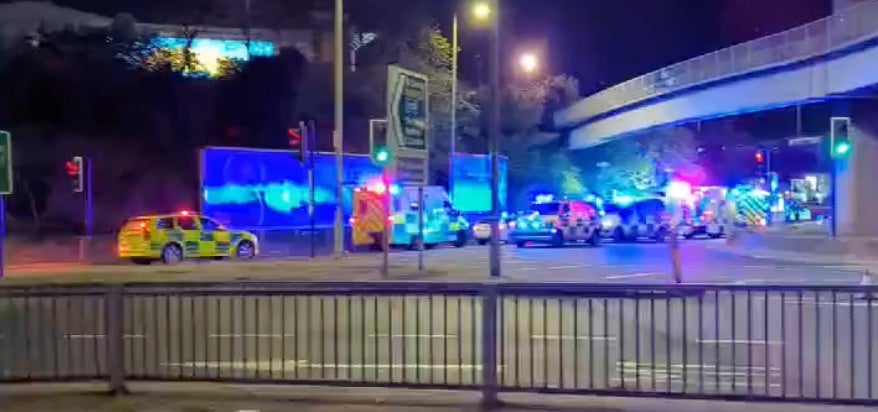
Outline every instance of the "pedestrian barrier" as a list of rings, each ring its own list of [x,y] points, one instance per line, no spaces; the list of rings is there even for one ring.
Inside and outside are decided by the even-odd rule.
[[[499,392],[514,392],[868,404],[878,405],[878,340],[874,335],[877,305],[857,295],[874,296],[875,286],[788,286],[459,283],[244,283],[218,284],[149,284],[19,287],[0,287],[0,383],[104,380],[119,394],[130,381],[201,381],[482,390],[486,402],[495,402]]]

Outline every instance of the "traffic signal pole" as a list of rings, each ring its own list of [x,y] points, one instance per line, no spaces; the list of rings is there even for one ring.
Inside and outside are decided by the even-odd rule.
[[[80,172],[83,176],[84,208],[84,231],[83,236],[80,241],[80,261],[85,262],[90,256],[90,251],[93,235],[93,229],[94,225],[93,220],[93,166],[91,158],[83,156],[81,165],[82,169]]]

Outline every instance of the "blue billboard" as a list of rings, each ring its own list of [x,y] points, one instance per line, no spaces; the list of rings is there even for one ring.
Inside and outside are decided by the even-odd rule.
[[[232,227],[272,229],[306,227],[310,225],[308,213],[309,188],[307,168],[299,162],[294,152],[278,150],[259,150],[235,148],[206,148],[201,151],[201,213],[211,216]],[[333,153],[315,154],[315,224],[323,228],[333,224],[337,199],[337,184],[336,159]],[[345,223],[349,219],[352,209],[352,188],[381,177],[380,169],[372,164],[368,156],[346,154],[343,159],[343,174],[344,195],[342,201]]]
[[[457,155],[453,159],[453,181],[451,198],[456,209],[469,213],[486,212],[491,211],[491,170],[490,157],[486,155]],[[500,210],[506,210],[507,186],[507,168],[508,158],[499,156],[499,178]]]

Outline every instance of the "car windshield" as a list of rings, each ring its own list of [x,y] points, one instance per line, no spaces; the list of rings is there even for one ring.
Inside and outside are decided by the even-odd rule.
[[[553,215],[558,214],[561,206],[560,202],[547,202],[543,203],[534,203],[530,205],[530,210],[536,212],[541,215]]]

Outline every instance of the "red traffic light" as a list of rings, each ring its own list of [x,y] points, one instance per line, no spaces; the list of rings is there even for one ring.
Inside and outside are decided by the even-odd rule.
[[[764,160],[764,155],[762,151],[757,151],[755,155],[755,159],[758,163],[762,163]]]
[[[297,148],[301,145],[302,139],[300,132],[294,128],[288,128],[287,131],[289,142],[290,147]]]
[[[78,177],[80,173],[80,165],[76,162],[73,160],[68,160],[65,165],[67,175],[71,177]]]

